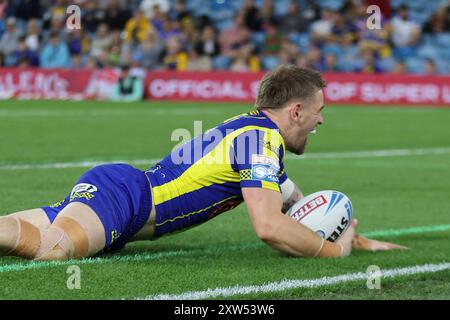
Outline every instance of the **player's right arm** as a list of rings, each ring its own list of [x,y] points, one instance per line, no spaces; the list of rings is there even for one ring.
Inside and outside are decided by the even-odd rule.
[[[248,209],[249,214],[254,230],[259,238],[275,249],[290,255],[304,257],[335,257],[346,256],[351,253],[352,245],[352,241],[355,231],[355,223],[350,227],[336,243],[325,240],[308,228],[282,213],[282,198],[281,193],[271,190],[260,188],[247,188],[243,187],[242,193]]]

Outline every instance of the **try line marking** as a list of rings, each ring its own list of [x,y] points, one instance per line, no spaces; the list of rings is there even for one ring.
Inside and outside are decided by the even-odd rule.
[[[266,293],[305,288],[315,288],[349,282],[367,280],[370,276],[364,272],[359,272],[332,276],[326,276],[321,278],[311,279],[302,279],[284,280],[260,285],[221,287],[199,291],[192,291],[179,294],[160,294],[134,298],[138,300],[193,300],[232,297],[238,295],[255,294]],[[381,269],[381,278],[394,278],[404,276],[408,276],[425,273],[432,273],[446,270],[450,270],[450,263],[442,263],[438,264],[430,264],[410,266],[402,268],[387,269],[385,270]]]
[[[340,152],[334,152],[308,153],[302,156],[298,156],[291,154],[286,155],[284,159],[289,160],[314,159],[339,159],[356,158],[391,157],[412,156],[435,155],[443,155],[450,154],[450,147],[441,147],[439,148],[413,149],[398,149],[382,150],[362,151]],[[159,158],[147,159],[135,159],[107,161],[92,161],[64,162],[37,164],[0,164],[0,170],[39,170],[54,169],[77,168],[90,168],[99,165],[109,163],[127,163],[131,165],[145,165],[150,166],[160,161],[163,157]]]
[[[227,246],[212,246],[208,248],[201,248],[185,249],[174,251],[166,251],[153,253],[130,255],[114,255],[107,257],[102,257],[90,258],[79,260],[31,262],[14,264],[0,265],[0,273],[11,272],[16,272],[64,266],[76,264],[77,265],[93,265],[118,262],[144,262],[161,258],[179,257],[196,255],[203,256],[210,254],[219,254],[259,248],[266,246],[263,242],[253,242]],[[444,232],[450,230],[450,224],[445,225],[425,226],[417,227],[413,227],[397,229],[379,230],[364,232],[362,234],[369,237],[398,237],[413,234],[422,234],[434,232]]]

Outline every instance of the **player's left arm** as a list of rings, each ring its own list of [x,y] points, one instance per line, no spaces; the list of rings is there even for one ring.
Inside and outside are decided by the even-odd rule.
[[[397,249],[401,249],[403,250],[408,249],[407,247],[392,243],[380,241],[374,239],[370,239],[359,234],[355,234],[352,241],[352,245],[353,249],[361,250],[374,251],[383,251]],[[288,178],[286,178],[284,182],[280,184],[280,187],[283,199],[282,212],[285,213],[298,201],[300,201],[304,196],[300,189],[293,181]]]
[[[291,180],[291,179],[287,178],[284,182],[280,184],[281,193],[283,199],[282,212],[285,213],[297,202],[301,200],[304,196],[302,192],[298,186]]]

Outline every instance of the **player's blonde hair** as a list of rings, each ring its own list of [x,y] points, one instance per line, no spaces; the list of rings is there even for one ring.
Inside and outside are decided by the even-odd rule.
[[[256,109],[279,109],[284,107],[289,102],[295,99],[302,100],[306,100],[314,95],[317,91],[326,87],[326,84],[319,72],[311,69],[303,68],[293,65],[284,64],[278,67],[272,71],[268,72],[263,78],[260,84],[256,101]]]

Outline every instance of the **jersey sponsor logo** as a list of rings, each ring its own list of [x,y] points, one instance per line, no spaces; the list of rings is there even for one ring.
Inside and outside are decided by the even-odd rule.
[[[84,183],[76,185],[73,189],[70,195],[70,201],[72,201],[75,199],[79,198],[79,199],[83,198],[87,200],[90,200],[96,196],[92,193],[94,193],[98,191],[97,187],[93,185],[85,183]]]
[[[253,154],[252,157],[252,161],[251,180],[265,181],[270,182],[278,183],[278,175],[280,168],[278,162],[274,159],[265,155],[261,155]]]
[[[316,209],[326,204],[327,202],[324,196],[322,195],[321,195],[311,200],[305,204],[297,210],[291,215],[295,220],[300,221]]]

